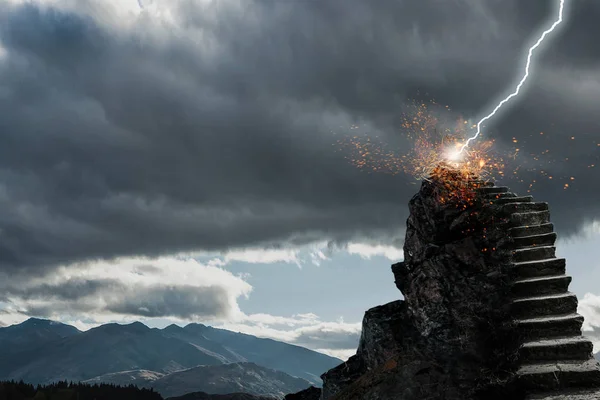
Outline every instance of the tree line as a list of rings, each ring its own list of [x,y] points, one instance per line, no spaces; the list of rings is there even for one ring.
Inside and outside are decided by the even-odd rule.
[[[124,386],[120,386],[112,384],[96,384],[76,383],[63,381],[46,385],[39,385],[35,386],[21,381],[0,381],[0,400],[163,400],[162,396],[152,389],[139,388],[134,385]]]

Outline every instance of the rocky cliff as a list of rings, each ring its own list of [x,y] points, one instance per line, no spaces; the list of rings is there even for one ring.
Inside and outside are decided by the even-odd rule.
[[[323,388],[320,394],[313,393],[310,398],[323,400],[522,399],[592,399],[596,392],[568,392],[573,388],[600,387],[600,368],[591,355],[591,343],[581,336],[582,317],[576,314],[577,298],[566,290],[571,279],[565,275],[565,261],[555,257],[553,245],[557,235],[552,232],[547,203],[533,202],[532,196],[519,196],[491,183],[466,178],[450,170],[440,169],[434,177],[424,182],[409,204],[410,215],[407,222],[403,261],[392,266],[395,282],[405,299],[369,309],[364,316],[360,343],[356,354],[347,361],[323,374]]]

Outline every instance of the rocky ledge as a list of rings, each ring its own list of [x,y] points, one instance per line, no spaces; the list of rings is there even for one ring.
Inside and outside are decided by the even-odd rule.
[[[419,192],[410,200],[403,261],[392,266],[396,286],[405,298],[370,309],[365,313],[360,341],[356,354],[347,361],[322,375],[323,388],[306,394],[302,399],[320,400],[525,399],[568,400],[600,398],[595,388],[600,386],[600,367],[591,357],[591,343],[581,336],[582,317],[576,314],[577,298],[566,291],[571,278],[564,275],[564,260],[555,258],[553,245],[557,234],[552,232],[547,203],[535,203],[531,196],[519,196],[491,183],[463,177],[447,171],[423,182]]]

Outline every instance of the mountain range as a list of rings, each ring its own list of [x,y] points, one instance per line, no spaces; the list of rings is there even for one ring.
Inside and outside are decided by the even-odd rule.
[[[246,393],[259,396],[273,396],[280,398],[289,393],[294,393],[307,388],[311,385],[307,380],[291,376],[283,372],[258,366],[254,363],[232,363],[208,366],[199,366],[155,377],[150,371],[129,371],[103,375],[84,382],[85,383],[111,383],[122,386],[133,384],[139,387],[152,388],[164,397],[179,396],[198,391],[214,394]]]
[[[298,346],[198,324],[190,324],[184,327],[171,325],[163,329],[150,328],[140,322],[124,325],[106,324],[83,332],[72,326],[48,320],[32,318],[20,324],[0,328],[0,379],[14,379],[36,384],[43,384],[63,380],[132,384],[154,388],[166,397],[192,392],[223,393],[244,392],[259,395],[278,395],[298,391],[311,385],[320,386],[320,374],[340,364],[341,360]]]

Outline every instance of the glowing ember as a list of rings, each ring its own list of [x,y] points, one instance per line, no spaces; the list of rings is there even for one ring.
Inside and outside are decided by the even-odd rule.
[[[365,139],[355,136],[343,145],[350,145],[353,155],[350,160],[357,167],[371,171],[384,172],[395,174],[402,172],[412,176],[419,180],[427,179],[438,174],[441,166],[447,170],[455,171],[457,175],[462,180],[477,176],[481,179],[493,179],[503,175],[504,162],[500,156],[492,151],[494,140],[475,142],[461,153],[460,151],[469,128],[468,122],[461,118],[451,127],[433,114],[442,115],[436,110],[431,110],[426,103],[413,103],[412,110],[403,116],[402,125],[402,132],[407,136],[413,148],[406,154],[399,155],[385,149],[385,145],[378,143],[370,138]],[[432,108],[439,108],[436,103],[431,101]],[[445,112],[449,111],[447,106]]]
[[[574,142],[580,140],[580,136],[568,136],[558,139],[547,132],[536,131],[518,138],[513,136],[509,143],[503,143],[504,157],[500,155],[494,140],[484,140],[473,141],[461,154],[459,150],[476,126],[461,118],[451,117],[452,113],[448,106],[443,107],[431,101],[427,103],[414,102],[409,110],[401,117],[401,136],[391,136],[382,141],[378,136],[358,135],[337,142],[351,155],[347,159],[355,166],[370,173],[379,172],[394,174],[404,173],[419,180],[428,179],[440,174],[435,168],[442,167],[459,173],[454,179],[464,180],[476,176],[483,180],[494,181],[505,177],[505,169],[511,169],[507,176],[514,182],[522,184],[523,189],[528,193],[534,192],[537,184],[544,180],[556,185],[556,189],[577,190],[577,180],[570,174],[562,173],[562,169],[554,167],[569,162],[583,163],[580,168],[595,169],[600,163],[600,152],[573,160],[561,154],[553,154],[538,138],[555,141],[562,140],[566,150],[572,151]],[[593,139],[589,147],[600,151],[600,143]],[[544,146],[540,152],[535,152],[535,147]],[[351,130],[358,130],[362,127],[353,125]],[[461,199],[469,198],[463,193]],[[402,149],[402,153],[395,149]]]
[[[434,190],[435,195],[439,203],[443,204],[450,203],[461,209],[466,209],[477,202],[476,189],[483,186],[483,181],[470,174],[466,174],[462,171],[446,164],[442,163],[435,168],[427,179],[435,183]]]

